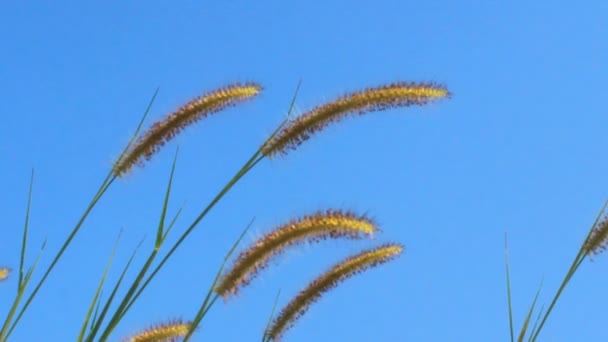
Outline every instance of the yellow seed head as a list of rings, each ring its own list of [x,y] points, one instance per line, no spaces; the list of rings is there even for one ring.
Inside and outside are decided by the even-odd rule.
[[[288,248],[305,242],[316,242],[328,238],[339,238],[358,239],[364,236],[372,236],[378,229],[371,219],[353,213],[330,209],[324,212],[319,212],[296,219],[278,227],[259,239],[237,257],[231,269],[225,272],[215,288],[215,291],[226,299],[237,293],[239,289],[249,284],[256,275],[268,266],[271,259],[281,254]]]
[[[287,304],[270,326],[266,333],[267,337],[274,341],[279,341],[282,336],[289,328],[293,326],[298,319],[304,315],[312,303],[321,298],[323,294],[334,288],[347,279],[366,270],[394,259],[403,252],[403,246],[396,244],[389,244],[365,251],[348,258],[337,264],[314,280],[294,298]]]
[[[11,271],[11,269],[6,267],[0,267],[0,281],[6,280],[8,277]]]
[[[184,323],[180,320],[175,320],[169,322],[157,324],[150,327],[141,332],[136,334],[131,337],[124,340],[126,342],[157,342],[176,341],[179,337],[183,337],[188,333],[191,322]]]
[[[142,134],[123,156],[114,164],[113,171],[116,176],[121,176],[127,173],[135,165],[143,166],[143,162],[149,160],[154,154],[158,152],[163,145],[172,139],[182,130],[186,127],[212,114],[252,98],[258,94],[263,89],[260,85],[253,83],[248,83],[242,84],[236,83],[219,89],[194,99],[181,107],[161,120],[154,123],[146,132]]]
[[[450,93],[444,86],[431,83],[413,83],[401,82],[374,88],[370,88],[345,95],[329,103],[316,107],[287,123],[283,129],[264,146],[262,153],[270,157],[287,154],[290,150],[294,150],[315,133],[320,131],[333,122],[337,122],[349,115],[362,115],[369,112],[384,110],[390,108],[417,105],[424,105],[441,98],[449,97]]]

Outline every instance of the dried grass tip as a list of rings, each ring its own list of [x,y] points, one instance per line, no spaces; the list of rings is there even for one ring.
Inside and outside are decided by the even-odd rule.
[[[279,341],[285,332],[294,325],[296,321],[304,315],[312,303],[320,299],[322,295],[354,275],[374,267],[392,260],[402,253],[404,247],[399,244],[388,244],[373,249],[364,251],[356,255],[350,257],[335,265],[326,272],[314,280],[284,307],[278,316],[273,321],[266,332],[266,337],[274,341]]]
[[[185,323],[180,320],[174,320],[172,321],[156,324],[124,340],[126,342],[160,342],[177,341],[180,337],[184,337],[188,332],[190,328],[191,322],[187,322]]]
[[[150,160],[153,155],[158,152],[163,145],[172,139],[186,127],[212,114],[233,106],[252,98],[261,92],[262,87],[255,83],[236,83],[216,90],[196,98],[187,103],[163,119],[156,122],[144,133],[138,138],[135,142],[119,159],[113,166],[113,171],[116,176],[121,176],[127,173],[134,165],[143,166],[144,161]]]
[[[239,289],[249,284],[257,275],[261,271],[269,265],[270,260],[283,253],[289,248],[304,242],[317,242],[329,238],[333,239],[338,238],[359,239],[365,236],[370,237],[379,230],[374,222],[369,218],[363,215],[358,215],[353,212],[329,209],[325,211],[321,211],[292,220],[276,228],[263,236],[240,254],[230,269],[222,275],[214,290],[225,299],[238,293]]]
[[[269,157],[280,155],[286,155],[290,150],[294,150],[315,133],[324,129],[327,125],[339,121],[349,115],[362,115],[369,112],[384,110],[396,107],[403,107],[415,105],[424,105],[441,98],[450,97],[450,92],[442,85],[431,83],[400,82],[367,89],[342,96],[331,102],[318,106],[287,123],[284,128],[268,141],[262,150],[263,154]]]

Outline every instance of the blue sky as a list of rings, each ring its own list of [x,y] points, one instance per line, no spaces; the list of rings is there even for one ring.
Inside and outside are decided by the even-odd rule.
[[[116,182],[96,208],[12,336],[15,341],[73,341],[119,230],[124,229],[110,280],[115,280],[134,247],[147,236],[135,265],[141,265],[151,245],[175,148],[180,148],[170,214],[185,204],[176,232],[185,227],[283,118],[297,83],[303,80],[296,107],[300,112],[349,91],[396,81],[433,81],[447,84],[454,98],[427,107],[398,109],[348,120],[323,132],[284,159],[265,160],[216,207],[167,265],[116,331],[113,341],[159,320],[193,317],[227,249],[251,219],[256,218],[245,243],[292,217],[331,207],[367,212],[379,221],[384,232],[373,242],[329,242],[292,251],[243,291],[236,300],[214,306],[194,340],[235,341],[259,340],[277,291],[281,289],[280,306],[320,272],[347,255],[383,242],[400,241],[407,249],[400,259],[350,280],[319,301],[286,336],[287,341],[499,341],[508,339],[504,270],[504,233],[509,235],[516,323],[518,327],[542,279],[541,303],[548,303],[608,194],[605,152],[607,118],[605,106],[608,52],[608,3],[593,0],[581,4],[545,1],[329,1],[296,1],[136,2],[108,1],[96,4],[73,1],[5,2],[0,13],[0,163],[1,217],[0,263],[16,269],[31,167],[36,169],[28,263],[34,261],[37,246],[48,239],[39,269],[47,266],[130,136],[156,86],[161,88],[147,124],[201,93],[234,81],[258,81],[266,87],[260,98],[193,126],[164,148],[147,166]],[[582,266],[544,329],[542,341],[608,340],[603,317],[608,258],[603,254]],[[17,282],[14,278],[0,284],[0,309],[6,311]]]

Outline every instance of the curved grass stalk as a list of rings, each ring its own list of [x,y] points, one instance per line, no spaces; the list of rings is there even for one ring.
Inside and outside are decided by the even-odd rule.
[[[432,83],[421,83],[402,82],[381,86],[347,94],[331,102],[316,107],[292,120],[272,139],[264,147],[262,153],[270,158],[280,155],[286,155],[289,151],[297,149],[303,142],[332,123],[337,122],[350,115],[361,115],[372,112],[384,110],[396,107],[403,107],[415,105],[424,105],[438,99],[450,96],[450,92],[443,86]]]
[[[343,282],[354,275],[374,267],[392,260],[402,253],[403,247],[398,244],[388,244],[373,249],[364,251],[356,255],[350,257],[335,265],[330,269],[314,280],[285,306],[278,316],[273,322],[267,332],[266,336],[267,340],[278,341],[288,329],[294,325],[296,321],[304,315],[312,303],[320,299],[323,294],[336,287]]]
[[[315,242],[331,238],[359,239],[365,236],[371,237],[378,229],[375,223],[365,216],[357,215],[351,212],[330,209],[324,212],[322,211],[293,220],[276,228],[260,238],[238,256],[232,267],[224,275],[215,289],[217,293],[227,299],[236,294],[240,288],[247,286],[261,271],[267,267],[272,259],[283,253],[288,249],[305,242]]]
[[[252,98],[258,94],[263,89],[260,85],[253,83],[244,83],[246,84],[235,83],[213,91],[190,101],[163,119],[155,122],[137,141],[128,152],[122,155],[114,165],[113,169],[114,175],[120,177],[127,173],[135,165],[143,166],[144,160],[150,160],[153,155],[158,152],[163,145],[174,138],[180,131],[202,119],[212,114]]]

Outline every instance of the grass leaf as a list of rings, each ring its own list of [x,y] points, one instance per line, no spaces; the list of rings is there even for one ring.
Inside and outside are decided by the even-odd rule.
[[[236,249],[236,248],[247,232],[250,228],[254,221],[254,219],[252,219],[235,242],[231,248],[225,256],[223,261],[219,268],[217,273],[212,284],[209,289],[204,300],[195,317],[190,324],[190,328],[188,332],[184,338],[184,342],[189,340],[192,335],[194,331],[198,326],[210,308],[217,299],[218,295],[216,294],[210,303],[209,301],[214,292],[214,289],[227,262]]]
[[[263,333],[262,342],[266,342],[268,338],[268,334],[267,333],[270,326],[272,322],[273,317],[277,307],[279,296],[280,298],[280,290],[279,290],[276,295],[274,303],[265,328]]]
[[[510,279],[510,274],[509,259],[507,239],[507,235],[505,232],[505,256],[506,278],[507,295],[508,307],[509,325],[510,331],[510,336],[511,342],[514,342],[513,315],[512,310],[511,282]]]
[[[85,316],[77,341],[83,341],[86,330],[94,310],[94,309],[99,307],[99,298],[108,273],[115,255],[116,250],[118,245],[120,234],[113,248],[105,269],[97,288],[90,305]],[[91,325],[94,325],[96,317],[96,314],[91,323]]]
[[[151,265],[157,254],[162,244],[162,238],[167,210],[171,192],[172,184],[175,172],[178,153],[176,152],[174,158],[168,183],[163,202],[157,230],[157,239],[154,248],[145,264],[143,266],[124,297],[101,336],[101,340],[106,340],[130,307],[129,303],[135,294],[148,269]]]
[[[518,338],[518,342],[523,342],[524,340],[531,317],[534,311],[535,306],[542,287],[542,281],[541,283],[528,312],[528,313],[524,322]]]

